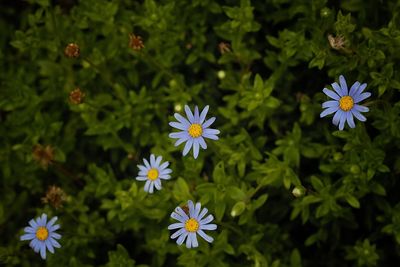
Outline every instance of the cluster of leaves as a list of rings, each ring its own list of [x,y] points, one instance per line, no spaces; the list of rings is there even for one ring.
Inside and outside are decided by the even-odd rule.
[[[19,237],[28,221],[42,212],[59,217],[62,248],[45,261],[50,266],[325,266],[386,266],[400,258],[400,201],[399,196],[400,150],[400,3],[396,1],[350,1],[306,0],[238,1],[195,0],[191,1],[61,0],[4,1],[0,9],[0,164],[1,168],[0,207],[0,263],[10,266],[43,266],[43,261]],[[367,91],[372,92],[367,123],[356,123],[357,128],[338,131],[328,119],[319,119],[321,104],[326,99],[321,90],[343,73],[349,82],[359,81],[368,83]],[[220,140],[214,142],[195,160],[191,157],[182,158],[181,152],[168,137],[174,112],[181,112],[184,104],[203,106],[210,105],[210,114],[217,117],[215,127],[221,130]],[[201,242],[198,250],[179,247],[169,239],[170,214],[176,206],[184,204],[189,199],[199,201],[215,215],[218,230],[212,233],[214,243]],[[163,189],[149,196],[134,178],[138,171],[136,165],[151,154],[161,155],[172,164],[173,178],[163,184]],[[60,187],[67,195],[65,203],[57,209],[41,200],[51,184]],[[39,165],[32,148],[40,144],[54,148],[48,166]],[[144,49],[134,50],[128,46],[130,33],[143,37]],[[82,104],[68,102],[69,93],[77,87],[86,94]],[[71,42],[80,46],[80,57],[65,58],[64,49]],[[343,47],[331,47],[327,35],[344,38]]]

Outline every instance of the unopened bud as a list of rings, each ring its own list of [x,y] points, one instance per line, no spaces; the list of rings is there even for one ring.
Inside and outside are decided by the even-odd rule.
[[[226,72],[222,70],[218,71],[217,74],[218,78],[222,80],[223,79],[226,77]]]
[[[241,215],[244,211],[246,207],[246,204],[242,201],[240,201],[236,203],[233,207],[231,211],[231,216],[234,217]]]
[[[292,191],[293,196],[297,198],[300,197],[302,197],[305,193],[305,189],[301,187],[295,187]]]
[[[325,7],[320,10],[320,15],[322,18],[326,18],[331,14],[331,10],[329,8]]]
[[[182,109],[182,105],[180,104],[176,104],[174,107],[174,108],[176,112],[180,112]]]

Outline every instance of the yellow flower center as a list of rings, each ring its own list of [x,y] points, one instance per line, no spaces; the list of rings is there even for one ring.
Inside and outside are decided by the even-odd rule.
[[[39,227],[36,232],[36,238],[39,240],[43,241],[47,239],[48,237],[48,233],[49,235],[48,230],[44,227]]]
[[[199,223],[193,218],[190,219],[185,222],[185,229],[189,232],[196,232],[199,228]]]
[[[344,111],[348,111],[352,109],[354,105],[354,102],[352,97],[348,96],[343,96],[339,101],[339,105],[342,110]]]
[[[201,136],[203,131],[203,130],[200,124],[191,124],[188,130],[189,135],[194,138],[197,138]]]
[[[151,180],[156,180],[158,177],[159,173],[157,169],[153,168],[149,170],[147,174],[148,179]]]

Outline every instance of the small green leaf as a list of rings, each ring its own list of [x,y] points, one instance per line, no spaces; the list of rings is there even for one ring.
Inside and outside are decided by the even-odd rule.
[[[217,220],[221,221],[226,209],[226,203],[224,201],[220,201],[216,204],[215,213]]]
[[[226,183],[225,176],[224,163],[225,162],[221,161],[214,167],[213,176],[213,180],[218,184],[224,184]]]
[[[311,179],[311,183],[315,190],[317,191],[321,191],[324,187],[324,186],[321,180],[315,176],[312,176]]]
[[[257,91],[262,91],[263,89],[263,81],[260,75],[258,74],[256,74],[254,82],[254,89]]]
[[[228,196],[235,200],[244,200],[242,199],[246,198],[246,194],[239,188],[235,186],[228,186],[227,188],[227,192]]]
[[[348,195],[347,197],[346,195],[346,200],[352,207],[356,208],[360,208],[360,204],[358,200],[354,196],[350,195]]]
[[[300,253],[298,249],[294,249],[291,254],[290,259],[290,263],[291,267],[300,267],[302,266],[301,262],[301,258]]]
[[[371,187],[372,192],[373,192],[378,195],[384,196],[386,195],[386,191],[384,187],[380,184],[378,183],[374,183]]]
[[[175,198],[179,201],[187,201],[188,199],[192,199],[191,195],[189,191],[189,188],[186,182],[183,178],[179,177],[174,184],[173,190],[173,194]]]

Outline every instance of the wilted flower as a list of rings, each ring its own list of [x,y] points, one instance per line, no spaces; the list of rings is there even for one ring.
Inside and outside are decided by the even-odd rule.
[[[72,90],[69,95],[69,99],[71,103],[76,104],[81,104],[83,102],[85,95],[81,90],[80,88],[75,88],[77,89]]]
[[[349,93],[344,75],[339,76],[340,85],[336,82],[331,85],[336,92],[331,91],[326,88],[323,89],[323,92],[328,96],[334,100],[327,101],[322,104],[322,108],[326,108],[320,115],[321,118],[327,115],[334,113],[333,122],[334,125],[339,125],[339,130],[343,130],[345,122],[353,129],[355,125],[353,117],[354,115],[358,120],[362,121],[366,121],[366,118],[360,112],[368,112],[369,108],[356,104],[362,101],[371,96],[371,93],[367,92],[363,93],[364,89],[367,87],[367,83],[361,84],[358,81],[353,84]]]
[[[60,188],[56,186],[52,185],[54,186],[50,186],[47,191],[45,197],[41,198],[43,203],[47,203],[51,205],[56,209],[60,208],[66,200],[67,196],[65,192]]]
[[[141,36],[136,36],[136,35],[132,33],[128,36],[130,37],[129,46],[131,48],[134,50],[138,51],[144,48],[145,47],[143,43],[142,38]]]
[[[187,43],[185,46],[186,49],[188,50],[192,49],[193,46],[192,43]]]
[[[230,45],[230,44],[224,42],[220,42],[218,46],[220,53],[222,54],[226,53],[231,52]]]
[[[212,243],[214,239],[210,236],[206,234],[203,230],[217,230],[217,224],[209,224],[214,219],[212,215],[208,215],[205,219],[204,217],[208,211],[205,207],[201,211],[201,203],[196,203],[195,207],[193,202],[189,200],[188,205],[189,210],[187,214],[181,207],[177,207],[171,215],[172,218],[179,221],[179,223],[174,223],[168,226],[168,230],[180,229],[171,235],[171,239],[178,238],[176,242],[178,245],[182,245],[186,238],[186,248],[198,247],[197,234],[198,234],[205,240],[210,243]]]
[[[172,173],[172,170],[168,168],[169,162],[165,162],[160,165],[162,160],[162,156],[158,156],[156,159],[152,153],[150,156],[150,163],[145,159],[143,159],[145,165],[137,165],[140,170],[136,180],[141,181],[146,181],[144,188],[144,191],[151,193],[153,193],[155,185],[157,190],[161,190],[161,179],[167,180],[171,178],[170,173]]]
[[[47,214],[43,214],[35,220],[36,219],[29,220],[29,226],[24,228],[25,234],[20,237],[21,241],[27,240],[31,240],[30,246],[36,253],[40,253],[42,259],[46,259],[46,248],[52,253],[54,253],[54,247],[59,248],[62,246],[55,240],[61,238],[61,235],[55,232],[57,230],[61,227],[59,224],[54,225],[54,224],[58,217],[54,217],[47,223]]]
[[[207,146],[204,138],[208,138],[214,140],[219,140],[217,135],[221,132],[219,130],[208,128],[215,120],[215,116],[205,121],[209,106],[206,106],[199,115],[199,110],[196,105],[194,115],[192,112],[189,107],[190,106],[185,105],[185,109],[186,115],[188,119],[185,118],[176,112],[174,115],[178,122],[170,122],[169,125],[182,131],[178,132],[170,133],[169,137],[176,139],[178,139],[175,144],[176,147],[184,142],[186,142],[183,152],[183,156],[187,155],[193,145],[193,153],[195,160],[198,156],[200,147],[206,150]]]
[[[340,35],[335,37],[332,36],[334,35],[329,34],[328,36],[328,40],[330,45],[333,49],[338,50],[344,49],[344,48],[346,41],[344,37]]]
[[[64,55],[69,58],[78,58],[80,55],[80,49],[78,45],[74,43],[71,43],[67,45],[64,50]]]
[[[48,145],[44,147],[42,145],[38,144],[34,146],[32,154],[33,155],[33,159],[38,162],[38,164],[42,166],[42,168],[47,169],[48,167],[48,165],[52,164],[52,163],[54,159],[54,149],[49,145]]]

